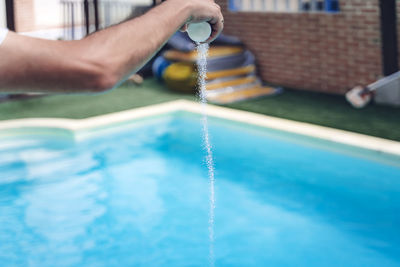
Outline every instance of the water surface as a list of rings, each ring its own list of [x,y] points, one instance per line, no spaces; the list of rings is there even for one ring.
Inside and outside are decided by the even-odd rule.
[[[204,161],[200,117],[183,113],[140,121],[124,128],[78,142],[55,136],[31,136],[0,139],[0,266],[207,266],[209,262],[209,183]],[[400,266],[400,168],[391,162],[374,160],[361,154],[356,156],[331,144],[322,146],[278,133],[210,119],[209,128],[213,143],[216,176],[215,243],[215,266]]]

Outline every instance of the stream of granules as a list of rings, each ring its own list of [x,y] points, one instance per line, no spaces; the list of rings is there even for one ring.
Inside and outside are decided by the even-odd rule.
[[[207,71],[207,58],[209,45],[206,43],[203,44],[197,43],[197,48],[198,56],[197,60],[198,76],[198,83],[199,95],[200,101],[202,105],[202,119],[203,141],[204,147],[206,151],[206,163],[208,170],[209,185],[210,189],[209,210],[209,254],[210,266],[214,266],[215,261],[214,254],[214,221],[215,199],[215,189],[214,164],[212,151],[212,147],[210,142],[208,125],[207,112],[206,86],[205,82]]]

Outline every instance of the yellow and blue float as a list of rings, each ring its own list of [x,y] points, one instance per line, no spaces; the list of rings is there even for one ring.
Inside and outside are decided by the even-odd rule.
[[[275,94],[280,91],[275,88],[264,86],[261,80],[257,77],[256,72],[255,58],[253,54],[242,46],[236,45],[220,45],[210,47],[207,58],[206,95],[207,99],[211,102],[223,104],[254,98],[262,96]],[[196,93],[197,77],[197,71],[196,66],[197,54],[197,50],[185,50],[171,49],[164,52],[155,62],[153,66],[153,72],[156,77],[162,78],[168,88],[175,91],[190,93]]]

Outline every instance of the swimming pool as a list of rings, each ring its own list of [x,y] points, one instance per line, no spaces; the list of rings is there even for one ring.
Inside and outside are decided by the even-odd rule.
[[[170,112],[87,133],[77,139],[63,131],[29,129],[29,134],[3,136],[0,140],[0,266],[208,266],[208,183],[202,146],[200,116],[189,112]],[[400,164],[399,157],[333,143],[317,139],[215,118],[209,120],[216,167],[215,254],[216,266],[400,266]]]

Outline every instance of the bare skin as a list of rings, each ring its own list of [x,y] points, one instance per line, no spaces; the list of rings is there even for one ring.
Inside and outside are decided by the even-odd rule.
[[[28,37],[9,32],[0,49],[0,93],[18,93],[31,92],[54,93],[83,93],[104,92],[115,87],[141,68],[165,43],[178,29],[186,30],[186,25],[192,22],[208,21],[213,29],[212,35],[206,42],[212,42],[220,33],[223,27],[223,18],[219,6],[212,0],[167,0],[144,15],[134,19],[98,32],[78,41],[52,41]]]

